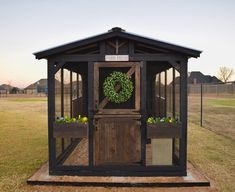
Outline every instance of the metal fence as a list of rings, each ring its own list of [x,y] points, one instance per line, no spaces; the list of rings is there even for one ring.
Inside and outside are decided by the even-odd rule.
[[[228,82],[230,83],[210,84],[193,84],[188,85],[188,113],[189,121],[229,137],[235,139],[235,82]]]

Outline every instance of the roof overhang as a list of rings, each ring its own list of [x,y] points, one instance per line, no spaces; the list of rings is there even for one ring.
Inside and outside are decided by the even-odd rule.
[[[189,48],[166,42],[135,34],[125,32],[123,29],[116,27],[110,30],[106,33],[101,34],[83,39],[72,42],[55,47],[49,49],[34,53],[37,59],[47,58],[53,55],[58,54],[65,51],[73,49],[77,47],[83,46],[89,44],[90,44],[104,40],[115,37],[119,37],[128,39],[139,42],[148,44],[162,48],[182,54],[187,56],[196,58],[199,57],[202,51]]]

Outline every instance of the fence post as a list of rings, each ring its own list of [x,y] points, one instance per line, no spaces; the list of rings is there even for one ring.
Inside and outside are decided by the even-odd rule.
[[[200,118],[200,125],[202,128],[203,124],[203,84],[201,84],[201,102],[200,109],[201,107]]]

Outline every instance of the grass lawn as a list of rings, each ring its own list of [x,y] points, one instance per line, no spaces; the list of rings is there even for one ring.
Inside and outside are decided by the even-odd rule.
[[[14,98],[0,98],[0,133],[1,137],[0,142],[0,191],[22,191],[22,188],[25,184],[26,179],[38,168],[39,168],[41,164],[47,160],[47,104],[46,99],[42,100],[42,98],[31,98],[33,99],[26,98],[25,100],[22,98],[18,99]]]
[[[45,98],[22,98],[18,99],[14,98],[0,98],[0,133],[1,137],[0,142],[0,192],[23,191],[31,191],[35,188],[26,185],[27,178],[32,175],[41,164],[47,160],[47,106]],[[212,180],[219,191],[235,191],[235,141],[229,138],[217,134],[192,123],[189,123],[189,143],[188,152],[189,160]]]
[[[235,140],[235,99],[229,98],[204,97],[203,100],[203,127],[209,129],[232,139]],[[195,96],[190,96],[188,102],[188,113],[190,122],[192,122],[199,125],[200,123],[200,99],[199,95]]]

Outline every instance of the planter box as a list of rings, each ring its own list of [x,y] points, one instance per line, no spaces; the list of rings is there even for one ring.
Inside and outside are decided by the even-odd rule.
[[[155,124],[147,124],[147,137],[150,138],[180,138],[181,136],[181,128],[180,130],[181,124],[179,123],[159,123]]]
[[[73,138],[85,138],[87,137],[88,129],[88,124],[80,123],[54,123],[53,126],[53,137],[57,137],[66,138],[66,137]]]

